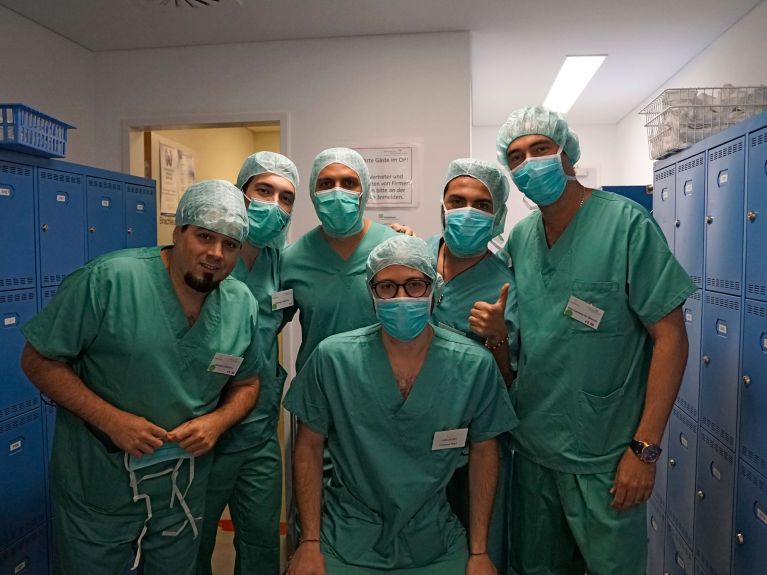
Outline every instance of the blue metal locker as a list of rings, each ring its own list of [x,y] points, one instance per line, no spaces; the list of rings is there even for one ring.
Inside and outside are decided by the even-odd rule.
[[[126,248],[152,246],[157,244],[156,199],[155,188],[133,184],[125,184],[125,220],[127,235]]]
[[[46,575],[50,574],[48,556],[48,528],[44,525],[22,539],[12,544],[0,552],[0,575]]]
[[[741,298],[706,291],[704,295],[702,330],[702,365],[700,382],[700,424],[708,429],[730,449],[734,451],[737,423],[738,394],[740,389],[739,373],[741,320]]]
[[[27,379],[20,367],[20,356],[26,340],[21,332],[21,326],[37,313],[37,300],[34,289],[0,292],[0,372],[2,376],[0,387],[0,421],[31,410],[39,406],[39,392]]]
[[[646,572],[647,575],[659,575],[663,573],[663,565],[665,545],[665,538],[666,522],[665,513],[661,505],[656,501],[652,499],[647,503],[647,522],[648,552]]]
[[[763,301],[767,301],[767,259],[765,255],[765,247],[767,243],[767,127],[752,133],[748,136],[748,173],[746,228],[746,297]]]
[[[35,234],[34,211],[34,189],[33,168],[26,165],[0,161],[0,246],[4,246],[0,251],[0,290],[8,290],[29,288],[35,286]]]
[[[650,498],[654,500],[665,510],[666,506],[667,478],[668,454],[669,432],[667,424],[663,434],[660,445],[662,449],[661,455],[656,464],[656,474],[654,487]]]
[[[700,365],[702,314],[702,290],[698,290],[689,297],[683,306],[683,314],[688,340],[688,358],[680,389],[675,403],[696,420],[699,416]]]
[[[741,460],[738,469],[738,491],[735,514],[734,575],[751,575],[759,573],[764,573],[767,568],[765,560],[765,550],[767,550],[767,479],[755,471]]]
[[[668,477],[667,508],[667,520],[678,532],[689,546],[693,546],[693,536],[695,497],[695,488],[697,445],[697,431],[698,427],[695,421],[676,406],[672,413],[669,424]]]
[[[84,194],[83,175],[47,169],[38,168],[38,208],[40,277],[42,286],[59,285],[66,275],[84,263],[85,259]]]
[[[703,287],[703,262],[704,256],[703,249],[705,221],[705,186],[706,182],[705,165],[705,153],[700,153],[689,158],[680,160],[676,163],[676,219],[675,246],[674,253],[681,264],[698,287]]]
[[[44,523],[46,516],[46,500],[43,457],[43,434],[40,408],[0,423],[0,475],[3,479],[3,495],[0,499],[0,542],[16,541]]]
[[[735,479],[735,459],[733,453],[703,429],[699,428],[697,467],[696,477],[695,536],[694,548],[696,567],[696,573],[703,573],[707,575],[726,575],[731,573],[732,531]]]
[[[49,287],[43,288],[41,290],[40,306],[39,309],[42,310],[50,301],[56,293],[59,287],[60,286],[53,286]]]
[[[86,180],[86,205],[88,234],[87,239],[87,259],[89,260],[105,253],[125,248],[126,238],[123,232],[124,227],[124,211],[123,186],[122,182],[88,176]]]
[[[746,299],[742,344],[742,358],[741,399],[739,429],[740,433],[740,456],[762,474],[767,476],[767,434],[764,427],[767,414],[767,355],[767,304]]]
[[[667,525],[665,543],[664,566],[663,575],[693,575],[694,571],[694,565],[693,554],[691,549],[684,540],[674,529],[671,525]]]
[[[667,239],[669,247],[673,253],[675,247],[674,237],[675,233],[675,188],[676,182],[675,175],[676,165],[671,165],[654,172],[653,211],[653,215]]]
[[[741,280],[743,265],[743,257],[745,170],[744,136],[708,150],[706,207],[705,268],[705,289],[741,296]]]

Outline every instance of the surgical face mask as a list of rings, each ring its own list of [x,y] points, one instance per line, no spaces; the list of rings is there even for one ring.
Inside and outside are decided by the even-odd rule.
[[[492,237],[492,230],[494,215],[471,207],[445,210],[445,221],[444,238],[449,250],[453,255],[463,258],[477,256],[485,252],[488,243]]]
[[[341,188],[332,189],[315,193],[317,213],[324,229],[329,235],[337,237],[346,237],[356,234],[362,229],[363,223],[359,213],[360,200],[361,194]]]
[[[557,201],[564,191],[567,181],[576,179],[566,175],[563,168],[561,158],[562,146],[556,154],[526,159],[524,162],[511,171],[511,175],[515,184],[525,196],[540,206],[547,206]]]
[[[277,203],[271,202],[266,202],[249,198],[249,205],[247,209],[249,224],[247,242],[256,247],[263,247],[267,245],[279,235],[285,227],[290,218],[290,214],[284,211]]]
[[[413,298],[407,297],[385,299],[373,298],[377,317],[382,324],[385,331],[394,338],[401,341],[410,341],[416,338],[426,326],[431,315],[432,297]]]

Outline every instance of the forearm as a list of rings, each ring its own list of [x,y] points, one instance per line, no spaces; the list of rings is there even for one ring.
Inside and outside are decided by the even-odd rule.
[[[511,367],[509,346],[508,341],[501,344],[496,349],[492,349],[491,352],[502,376],[507,388],[509,389],[515,377],[515,373]]]
[[[255,406],[258,399],[260,388],[260,381],[258,376],[245,380],[229,383],[224,389],[221,395],[218,406],[210,415],[215,418],[217,423],[223,432],[233,426],[244,418]]]
[[[318,438],[314,432],[306,428],[305,424],[300,424],[294,457],[294,492],[302,529],[302,540],[318,540],[320,535],[323,441],[322,437]]]
[[[470,553],[487,553],[487,539],[496,491],[499,469],[499,454],[497,438],[478,443],[472,443],[470,448],[469,461],[470,520],[470,540],[469,549]]]

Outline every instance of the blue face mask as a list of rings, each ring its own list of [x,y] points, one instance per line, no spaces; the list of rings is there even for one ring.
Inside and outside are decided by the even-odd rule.
[[[263,247],[267,245],[277,237],[284,229],[291,216],[276,203],[272,202],[265,202],[254,199],[249,199],[250,202],[247,211],[249,223],[249,227],[247,239],[248,243],[256,247]]]
[[[562,147],[556,154],[528,159],[510,172],[515,184],[524,195],[539,206],[547,206],[557,201],[564,191],[567,181],[576,179],[566,175],[562,165],[561,155]]]
[[[485,252],[488,243],[492,237],[492,228],[494,216],[478,209],[468,207],[445,210],[445,223],[444,238],[449,250],[453,255],[463,258],[477,256]]]
[[[315,193],[316,209],[324,230],[330,235],[336,237],[347,237],[358,233],[363,228],[363,221],[359,211],[361,194],[341,188],[332,189]]]
[[[386,299],[374,298],[376,314],[385,331],[394,338],[401,341],[410,341],[417,337],[426,326],[431,315],[432,297],[428,296],[419,298],[406,297]]]

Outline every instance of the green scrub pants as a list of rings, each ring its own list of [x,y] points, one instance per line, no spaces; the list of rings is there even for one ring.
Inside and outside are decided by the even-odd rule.
[[[279,575],[280,563],[280,512],[282,500],[282,459],[276,432],[270,439],[255,447],[232,453],[215,453],[208,485],[199,555],[197,562],[197,575],[211,575],[211,559],[215,545],[218,523],[224,508],[228,503],[234,527],[235,575]]]
[[[516,453],[514,461],[512,492],[511,564],[516,575],[603,575],[644,575],[646,567],[646,506],[642,504],[625,511],[617,511],[609,506],[613,496],[609,492],[616,472],[580,475],[558,472],[538,465]]]
[[[344,563],[333,557],[324,554],[327,575],[422,575],[465,575],[466,566],[468,559],[468,552],[465,548],[438,562],[426,566],[414,568],[393,569],[389,570],[355,566]]]

